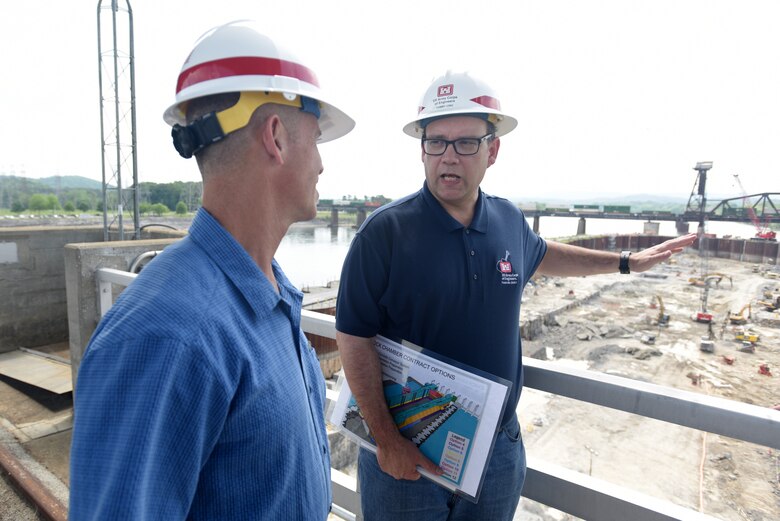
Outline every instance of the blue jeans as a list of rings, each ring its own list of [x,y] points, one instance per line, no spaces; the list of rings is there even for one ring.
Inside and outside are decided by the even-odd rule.
[[[358,474],[362,510],[365,521],[489,521],[511,521],[518,504],[526,471],[525,451],[516,418],[500,431],[497,437],[482,487],[478,503],[474,503],[423,477],[415,481],[397,480],[381,471],[374,453],[362,448],[359,455]]]

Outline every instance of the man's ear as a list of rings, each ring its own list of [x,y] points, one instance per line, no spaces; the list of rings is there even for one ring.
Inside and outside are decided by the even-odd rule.
[[[500,140],[497,136],[489,145],[488,165],[488,167],[492,166],[495,162],[497,158],[498,153],[500,146]]]
[[[284,156],[283,151],[286,150],[286,130],[281,120],[278,115],[272,114],[263,122],[260,133],[260,140],[267,155],[280,165],[284,163]]]

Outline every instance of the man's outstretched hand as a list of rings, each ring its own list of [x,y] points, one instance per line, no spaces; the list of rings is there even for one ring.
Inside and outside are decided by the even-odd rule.
[[[632,253],[629,259],[629,267],[631,272],[642,272],[651,268],[657,264],[666,260],[674,254],[681,252],[685,248],[689,246],[697,239],[697,233],[690,233],[685,235],[671,239],[655,246],[646,249],[639,252]]]

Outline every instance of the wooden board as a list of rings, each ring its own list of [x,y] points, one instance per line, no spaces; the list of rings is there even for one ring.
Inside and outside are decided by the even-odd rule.
[[[69,364],[24,351],[18,350],[0,354],[0,374],[52,392],[58,394],[62,394],[72,391],[72,377],[71,368]]]

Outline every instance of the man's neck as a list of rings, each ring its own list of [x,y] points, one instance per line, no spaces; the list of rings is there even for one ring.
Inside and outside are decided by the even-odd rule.
[[[278,289],[272,267],[272,262],[277,250],[291,223],[285,221],[279,212],[274,208],[273,201],[267,201],[262,195],[253,201],[247,193],[254,193],[248,190],[242,192],[223,185],[214,190],[208,190],[212,187],[204,186],[203,206],[233,237],[245,249],[275,288]],[[224,194],[232,194],[229,198]]]

